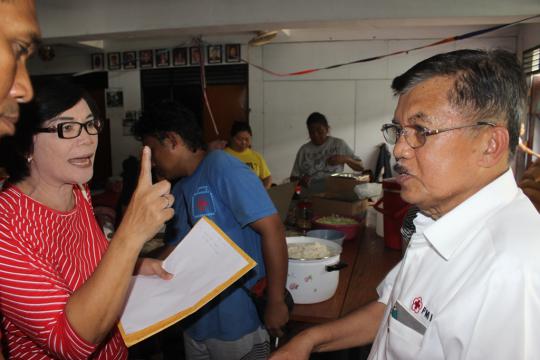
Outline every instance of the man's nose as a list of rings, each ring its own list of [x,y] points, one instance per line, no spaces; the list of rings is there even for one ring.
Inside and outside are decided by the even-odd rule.
[[[30,101],[33,97],[33,90],[27,68],[25,63],[21,61],[18,61],[17,66],[14,82],[12,87],[10,90],[10,96],[15,99],[20,103],[25,103]]]
[[[402,135],[398,137],[393,150],[393,154],[396,159],[399,159],[407,156],[413,149],[408,143],[405,138],[405,134],[400,134]]]

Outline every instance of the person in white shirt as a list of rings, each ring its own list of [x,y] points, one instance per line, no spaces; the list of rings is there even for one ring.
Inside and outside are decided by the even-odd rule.
[[[520,124],[525,111],[526,87],[521,68],[514,55],[505,51],[458,50],[432,57],[419,63],[393,81],[392,88],[399,98],[392,123],[384,125],[382,131],[388,143],[395,144],[394,153],[402,198],[421,210],[414,220],[415,230],[403,260],[390,272],[378,288],[379,299],[338,320],[310,328],[295,337],[273,355],[272,359],[308,359],[310,352],[324,352],[373,343],[369,359],[540,359],[540,343],[536,337],[540,330],[540,240],[540,216],[530,201],[517,186],[509,164],[517,147]]]

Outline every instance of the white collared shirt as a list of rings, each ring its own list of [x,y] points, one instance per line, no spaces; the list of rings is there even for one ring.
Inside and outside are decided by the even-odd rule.
[[[457,207],[436,221],[419,213],[414,222],[417,230],[411,239],[404,258],[386,277],[378,287],[379,301],[388,305],[372,349],[369,359],[490,359],[540,359],[540,216],[528,199],[516,185],[512,172],[509,170]]]

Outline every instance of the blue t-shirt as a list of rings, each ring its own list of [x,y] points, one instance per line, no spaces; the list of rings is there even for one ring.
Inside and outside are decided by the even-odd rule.
[[[192,338],[199,341],[212,338],[228,341],[236,340],[258,328],[261,324],[252,301],[241,286],[250,288],[265,274],[260,235],[248,225],[253,222],[277,212],[260,180],[244,163],[220,150],[215,150],[208,153],[191,176],[179,180],[173,187],[175,216],[167,225],[166,242],[170,244],[176,244],[188,233],[192,225],[205,215],[212,220],[240,247],[257,262],[257,266],[242,278],[197,312],[182,322],[185,329]]]

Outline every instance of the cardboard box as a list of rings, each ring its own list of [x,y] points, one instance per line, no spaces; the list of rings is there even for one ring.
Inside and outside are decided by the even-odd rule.
[[[365,176],[355,177],[351,177],[331,176],[325,179],[325,193],[342,194],[346,194],[352,198],[355,197],[357,198],[354,192],[354,188],[356,185],[369,182],[369,176]]]
[[[283,223],[286,219],[295,189],[297,181],[288,183],[272,187],[268,190],[268,194],[270,198],[274,204]]]
[[[355,196],[357,198],[351,198],[345,195],[338,193],[331,193],[325,192],[312,195],[309,201],[312,203],[313,207],[314,216],[327,216],[335,214],[339,215],[352,217],[358,220],[363,220],[366,214],[368,203],[366,199],[360,200]]]

